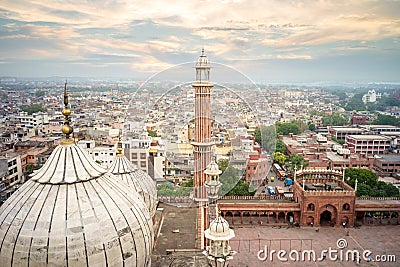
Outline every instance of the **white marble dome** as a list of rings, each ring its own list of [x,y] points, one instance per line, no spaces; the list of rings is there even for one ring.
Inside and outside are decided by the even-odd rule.
[[[211,222],[209,228],[210,232],[210,235],[219,236],[224,236],[229,235],[229,232],[230,228],[228,223],[225,219],[220,216],[219,215],[216,219]]]
[[[207,167],[205,171],[203,172],[208,175],[215,176],[220,175],[222,172],[219,168],[216,162],[214,160],[210,162]]]
[[[234,231],[230,228],[229,224],[220,214],[220,212],[217,212],[216,218],[212,221],[211,221],[208,229],[206,229],[204,233],[206,238],[212,240],[219,240],[221,241],[226,240],[224,241],[229,240],[235,236]]]
[[[108,172],[114,175],[132,187],[136,191],[141,195],[150,213],[150,216],[153,217],[156,211],[157,201],[157,190],[155,181],[145,172],[137,168],[122,154],[117,154],[108,171]]]
[[[42,168],[33,174],[32,178],[22,185],[0,208],[0,266],[120,266],[150,266],[153,241],[153,226],[147,207],[138,193],[94,162],[87,153],[70,141],[57,147],[53,152]]]

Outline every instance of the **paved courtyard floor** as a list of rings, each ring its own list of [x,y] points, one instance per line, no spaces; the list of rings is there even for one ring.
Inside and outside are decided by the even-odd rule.
[[[400,225],[364,226],[360,228],[318,227],[319,231],[314,227],[290,228],[286,226],[252,226],[233,226],[236,237],[232,239],[230,245],[237,253],[228,266],[233,267],[292,266],[310,267],[316,266],[323,267],[345,266],[400,267]],[[153,252],[152,267],[186,267],[191,266],[200,267],[207,266],[206,259],[199,249],[195,249],[196,239],[196,209],[192,208],[171,206],[160,202],[159,208],[163,208],[163,217],[157,243]],[[345,260],[348,251],[359,251],[361,261],[357,264],[350,255],[350,261]],[[271,250],[285,250],[287,254],[281,257],[287,259],[286,262],[279,260],[276,252],[270,257]],[[364,260],[363,253],[367,250],[371,250],[371,261]],[[314,249],[316,261],[308,260],[308,255]],[[384,256],[381,258],[392,262],[378,262],[376,256]],[[327,250],[324,260],[320,260],[322,250]],[[330,248],[338,251],[330,256],[328,252]],[[267,245],[268,257],[263,253]],[[297,257],[297,252],[299,256],[299,261],[291,260]],[[338,245],[344,248],[339,252]],[[306,258],[302,260],[303,253]],[[338,239],[343,239],[338,243]],[[337,256],[336,260],[332,259]]]
[[[258,266],[332,266],[400,266],[400,225],[386,225],[384,226],[363,226],[357,229],[353,228],[340,228],[324,227],[316,228],[306,227],[302,228],[272,227],[267,226],[259,227],[236,227],[235,230],[236,237],[231,240],[231,247],[238,252],[234,257],[229,266],[233,267]],[[270,254],[271,250],[285,250],[287,254],[280,257],[287,260],[286,262],[278,259],[277,253]],[[353,261],[350,251],[358,251],[360,254],[360,262]],[[373,253],[370,256],[371,261],[364,260],[363,254],[365,250],[369,250]],[[308,260],[308,255],[311,250],[315,251],[316,261]],[[332,252],[331,257],[327,251],[324,260],[318,260],[323,258],[321,252],[325,250],[329,251],[330,247]],[[267,259],[264,251],[268,248],[268,255]],[[379,258],[390,262],[378,262]],[[299,257],[299,261],[294,261],[298,253]],[[350,255],[348,260],[346,260],[346,254]],[[303,250],[305,261],[302,260]],[[344,248],[339,250],[338,246]]]

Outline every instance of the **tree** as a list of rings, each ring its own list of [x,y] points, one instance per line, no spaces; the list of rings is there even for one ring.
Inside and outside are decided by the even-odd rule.
[[[157,137],[158,135],[156,130],[153,131],[153,130],[148,129],[147,131],[150,137]]]
[[[264,149],[270,152],[274,152],[276,147],[276,135],[275,126],[271,125],[272,126],[262,126],[255,129],[254,136],[257,143]]]
[[[376,174],[371,171],[366,169],[350,168],[345,170],[345,179],[346,183],[347,183],[354,188],[355,184],[355,179],[359,180],[358,181],[358,185],[362,184],[366,184],[373,188],[377,186],[378,178]]]
[[[30,162],[28,165],[27,163],[27,173],[29,174],[33,173],[33,166]]]
[[[366,105],[362,102],[362,98],[363,94],[357,94],[344,106],[345,110],[349,111],[353,111],[353,110],[357,111],[361,111],[366,110]]]
[[[181,186],[185,187],[194,187],[194,179],[193,178],[191,179],[186,183]]]
[[[363,169],[349,168],[351,169],[346,169],[345,174],[345,182],[354,188],[355,186],[355,178],[358,182],[357,191],[357,196],[372,197],[395,197],[400,196],[399,189],[391,184],[387,184],[382,181],[378,181],[378,176],[373,172],[369,170]]]
[[[278,138],[276,140],[276,150],[274,151],[284,153],[286,151],[286,147],[284,143]]]
[[[308,161],[304,159],[305,158],[301,155],[297,154],[291,154],[289,158],[288,157],[286,165],[293,173],[295,168],[299,169],[302,165],[304,167],[308,166]]]
[[[46,111],[46,108],[42,106],[35,104],[31,105],[23,105],[21,106],[21,110],[28,113],[30,115],[34,113],[36,113],[40,111]]]
[[[224,172],[220,175],[221,188],[219,190],[219,195],[223,196],[224,195],[228,194],[229,191],[231,191],[231,189],[235,187],[235,185],[239,182],[240,178],[240,177],[237,170],[233,167],[228,165]]]
[[[390,197],[395,197],[400,196],[400,193],[398,188],[392,184],[385,184],[385,188],[384,189],[386,193],[387,196]]]
[[[309,130],[309,128],[308,124],[304,122],[301,120],[295,120],[290,123],[292,123],[298,126],[299,132],[300,133],[305,132],[303,131]]]
[[[332,141],[336,142],[342,145],[345,143],[345,140],[340,140],[335,137],[337,136],[331,135]]]
[[[0,92],[0,99],[6,99],[8,96],[5,92]]]
[[[284,153],[279,152],[275,152],[273,155],[273,161],[277,163],[282,166],[286,161],[287,159],[286,155],[282,154]]]
[[[362,197],[367,197],[371,196],[371,194],[372,190],[370,186],[366,184],[359,184],[357,190],[357,196]]]
[[[309,113],[309,114],[311,117],[316,116],[323,116],[323,112],[318,111],[314,109],[312,109]]]
[[[239,180],[237,184],[227,193],[227,196],[250,196],[254,195],[254,191],[250,192],[250,185],[249,183],[242,180]]]
[[[251,196],[255,193],[254,192],[253,190],[250,190],[250,183],[244,181],[240,179],[241,176],[238,171],[234,167],[230,166],[228,166],[225,171],[220,177],[220,182],[222,183],[221,187],[219,191],[219,195],[221,196],[225,195],[230,196]]]
[[[327,125],[336,126],[341,126],[346,125],[349,123],[349,119],[348,118],[337,113],[333,113],[335,114],[328,115],[323,117],[322,119],[324,126],[329,126]]]
[[[168,182],[164,182],[166,183],[159,184],[157,187],[157,194],[160,196],[170,196],[174,197],[179,196],[189,196],[193,189],[192,187],[176,187],[170,183]]]
[[[219,169],[223,172],[221,173],[225,172],[225,171],[229,164],[229,159],[221,159],[217,162]]]
[[[36,97],[41,97],[45,96],[45,92],[40,90],[38,91],[36,91],[35,94]]]
[[[300,133],[300,129],[299,126],[294,123],[289,123],[277,122],[275,126],[276,126],[276,131],[278,135],[288,135],[291,133],[296,135]]]
[[[376,118],[372,123],[372,124],[377,125],[389,125],[400,126],[400,119],[397,118],[393,116],[381,114],[378,114],[377,120]]]
[[[308,126],[310,131],[315,131],[316,127],[315,124],[311,123],[309,123]]]

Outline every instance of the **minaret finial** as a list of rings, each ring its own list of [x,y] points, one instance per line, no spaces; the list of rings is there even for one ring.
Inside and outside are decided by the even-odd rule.
[[[123,155],[122,150],[123,152],[121,137],[121,132],[120,130],[118,137],[117,150],[116,154],[118,157],[122,157]]]
[[[202,55],[204,55],[204,51],[205,53],[204,48],[203,46],[201,51]]]
[[[64,92],[64,105],[67,109],[68,105],[68,101],[67,86],[67,80],[65,81]]]
[[[73,144],[74,142],[74,140],[70,138],[70,134],[73,133],[73,128],[69,125],[70,121],[69,115],[70,116],[71,115],[71,111],[68,106],[69,102],[68,101],[67,82],[66,80],[64,88],[64,110],[63,108],[62,113],[64,116],[64,124],[62,128],[62,132],[66,135],[66,139],[61,142],[62,145]]]

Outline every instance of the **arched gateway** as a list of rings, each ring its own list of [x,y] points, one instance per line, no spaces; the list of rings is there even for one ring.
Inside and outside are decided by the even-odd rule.
[[[319,219],[320,217],[319,224],[322,226],[332,226],[336,225],[337,219],[337,208],[331,205],[326,205],[321,207],[320,208],[320,214]]]

